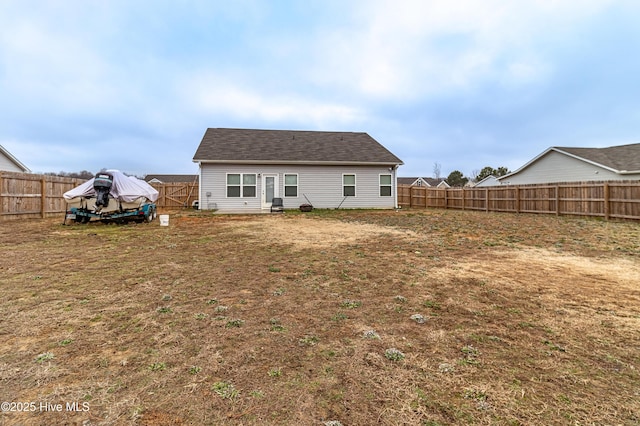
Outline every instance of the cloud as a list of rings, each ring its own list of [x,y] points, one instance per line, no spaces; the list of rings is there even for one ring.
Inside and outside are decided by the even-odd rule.
[[[133,173],[155,167],[170,172],[175,159],[183,156],[188,164],[205,127],[251,127],[367,131],[406,161],[403,170],[430,173],[434,162],[466,172],[483,167],[485,159],[495,167],[539,153],[551,144],[633,141],[639,110],[631,85],[640,68],[636,54],[640,32],[636,23],[640,4],[632,0],[455,0],[339,0],[210,2],[206,1],[162,2],[114,0],[107,2],[26,0],[0,3],[0,137],[18,157],[34,170],[116,167]],[[23,144],[38,154],[19,155]],[[93,152],[97,146],[107,147],[98,155]]]
[[[81,34],[66,31],[59,26],[53,26],[51,21],[45,21],[42,16],[36,13],[28,18],[17,19],[13,21],[3,20],[2,24],[4,28],[0,31],[0,61],[4,66],[2,86],[9,95],[20,99],[20,103],[29,102],[51,105],[54,112],[64,109],[84,110],[117,101],[117,96],[106,83],[111,77],[111,66],[87,41]]]
[[[295,123],[301,126],[321,129],[327,126],[344,126],[349,124],[360,123],[366,120],[366,113],[359,108],[339,103],[322,100],[320,95],[306,97],[303,93],[273,91],[264,86],[254,86],[255,82],[244,82],[209,73],[189,75],[179,86],[183,88],[184,98],[180,101],[185,105],[190,105],[199,115],[214,116],[226,116],[234,120],[253,121],[276,123]]]
[[[420,99],[426,96],[445,96],[453,91],[472,91],[486,82],[505,77],[511,85],[527,85],[549,78],[553,70],[552,58],[539,54],[537,47],[540,39],[548,39],[549,26],[554,26],[554,32],[568,33],[610,4],[611,0],[595,0],[576,3],[572,0],[548,1],[463,0],[397,1],[372,0],[365,2],[350,2],[345,4],[345,12],[351,16],[350,21],[338,27],[327,28],[326,33],[317,35],[317,49],[320,53],[315,63],[315,78],[325,84],[334,85],[347,90],[357,90],[369,97],[403,102]]]

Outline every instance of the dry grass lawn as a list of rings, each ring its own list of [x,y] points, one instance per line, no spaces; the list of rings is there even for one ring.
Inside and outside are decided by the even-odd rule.
[[[187,211],[172,212],[169,228],[151,224],[62,226],[59,220],[0,222],[0,401],[4,401],[1,425],[219,425],[463,425],[640,425],[640,224],[561,217],[436,210],[401,211],[325,211],[248,216],[217,216]]]

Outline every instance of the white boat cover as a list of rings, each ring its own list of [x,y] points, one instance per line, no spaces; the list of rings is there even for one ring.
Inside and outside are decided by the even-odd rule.
[[[113,176],[113,183],[110,190],[110,196],[120,201],[127,202],[132,202],[141,197],[145,197],[154,203],[158,198],[158,191],[146,182],[131,176],[127,176],[117,170],[107,170],[106,172]],[[77,197],[85,197],[90,198],[96,195],[93,187],[94,177],[86,182],[64,193],[63,196],[67,201]]]

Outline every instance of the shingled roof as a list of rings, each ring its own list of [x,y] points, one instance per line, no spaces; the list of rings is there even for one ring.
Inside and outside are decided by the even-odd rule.
[[[191,183],[197,181],[198,175],[186,174],[149,174],[144,177],[145,181],[149,182],[155,179],[157,181],[165,183],[169,182],[176,183]]]
[[[241,163],[250,164],[261,163],[284,164],[372,164],[399,165],[404,163],[365,132],[342,132],[274,130],[236,129],[224,128],[208,128],[193,158],[193,162]]]
[[[617,172],[636,172],[640,171],[640,143],[623,145],[604,148],[587,148],[565,147],[555,147],[556,150],[560,151],[579,158],[605,167]]]

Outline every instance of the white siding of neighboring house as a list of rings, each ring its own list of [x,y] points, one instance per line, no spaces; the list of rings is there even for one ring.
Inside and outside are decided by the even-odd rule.
[[[488,176],[473,186],[476,187],[488,187],[497,186],[501,185],[501,183],[497,178],[496,176]]]
[[[545,183],[587,181],[620,180],[639,179],[640,176],[634,175],[621,175],[603,168],[554,151],[550,151],[545,155],[537,160],[521,171],[510,176],[506,176],[500,179],[500,184],[515,185]]]
[[[388,167],[382,166],[316,166],[294,165],[242,165],[208,164],[201,165],[200,188],[200,208],[236,211],[261,209],[261,177],[257,178],[256,198],[239,198],[226,196],[226,174],[234,173],[277,174],[279,194],[285,209],[296,209],[302,204],[306,204],[310,201],[314,208],[336,208],[342,203],[341,208],[377,208],[390,209],[396,206],[395,172],[390,172]],[[298,174],[298,197],[284,197],[284,174]],[[344,199],[342,182],[343,174],[356,174],[356,196]],[[380,196],[379,181],[380,174],[392,174],[392,196]]]
[[[0,153],[0,171],[20,172],[24,172],[24,170],[17,165],[1,152]]]

